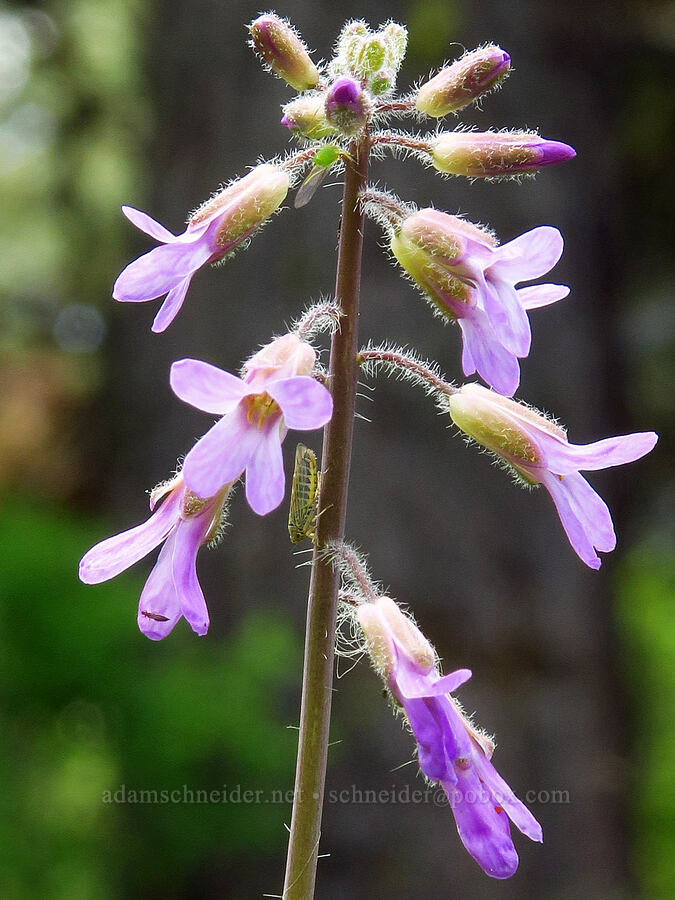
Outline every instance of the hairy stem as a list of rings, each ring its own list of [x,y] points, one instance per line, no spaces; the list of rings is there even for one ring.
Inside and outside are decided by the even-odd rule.
[[[379,348],[366,347],[360,350],[357,359],[360,365],[367,365],[374,369],[383,368],[393,374],[406,375],[425,387],[429,392],[442,396],[455,394],[458,389],[452,384],[442,377],[437,368],[417,358],[408,352],[390,350],[385,347]]]
[[[332,336],[328,382],[333,396],[334,412],[324,434],[320,504],[311,574],[307,618],[299,740],[294,797],[283,900],[311,900],[314,894],[328,749],[339,576],[321,552],[327,545],[342,542],[344,534],[358,372],[358,318],[364,218],[358,203],[358,194],[366,185],[370,139],[367,134],[349,148],[354,163],[346,162],[335,294],[343,312],[339,330]]]

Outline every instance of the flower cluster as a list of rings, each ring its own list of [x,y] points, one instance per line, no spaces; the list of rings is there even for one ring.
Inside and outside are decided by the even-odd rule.
[[[178,315],[194,274],[204,265],[221,261],[243,246],[281,208],[290,189],[298,185],[295,207],[309,203],[329,170],[343,167],[346,173],[337,298],[312,305],[288,332],[272,340],[247,359],[238,376],[199,359],[180,359],[170,367],[170,385],[177,398],[218,419],[187,453],[175,477],[152,491],[148,521],[93,546],[80,561],[80,580],[91,585],[110,579],[162,545],[139,600],[138,626],[152,641],[167,637],[182,616],[197,635],[206,634],[210,619],[195,567],[199,548],[220,538],[234,486],[244,477],[246,501],[260,517],[280,507],[287,489],[281,446],[289,430],[310,431],[326,427],[323,474],[312,449],[298,445],[291,494],[290,537],[314,541],[313,567],[335,565],[341,570],[344,613],[362,631],[366,651],[415,736],[421,773],[446,791],[463,845],[490,877],[509,878],[519,864],[508,821],[535,842],[543,839],[539,824],[492,767],[492,741],[474,727],[451,694],[472,675],[464,668],[443,677],[435,651],[409,616],[375,586],[358,554],[343,541],[353,416],[359,364],[371,375],[381,368],[419,384],[464,434],[491,452],[527,486],[543,485],[552,497],[573,548],[588,567],[600,567],[598,552],[610,552],[617,543],[609,510],[580,472],[621,465],[644,456],[657,442],[652,432],[619,436],[583,446],[572,444],[559,426],[513,397],[532,343],[528,311],[560,301],[570,292],[565,285],[539,282],[560,260],[564,242],[557,228],[544,224],[501,244],[489,229],[432,206],[420,208],[367,184],[367,163],[387,151],[422,161],[444,175],[487,179],[519,177],[576,156],[573,147],[530,131],[435,130],[422,137],[384,127],[394,116],[441,119],[475,103],[502,84],[510,72],[510,54],[491,43],[463,55],[405,96],[394,94],[407,43],[407,29],[391,21],[375,30],[359,19],[345,24],[332,59],[319,65],[291,24],[270,11],[249,25],[251,45],[268,69],[300,93],[283,107],[281,123],[300,146],[282,159],[261,162],[198,207],[177,236],[142,211],[124,205],[123,212],[135,226],[161,244],[128,264],[114,283],[113,298],[134,303],[165,297],[151,328],[162,333]],[[486,384],[453,385],[442,376],[440,367],[402,349],[369,345],[356,354],[361,241],[365,214],[385,228],[390,254],[443,320],[458,324],[462,339],[461,367],[467,377],[477,373]],[[324,571],[333,594],[310,606],[311,615],[326,616],[312,633],[326,635],[322,660],[330,661],[338,587],[332,572]],[[333,335],[328,375],[320,368],[312,338],[326,329]],[[302,855],[302,876],[312,864],[315,845]],[[328,718],[307,728],[328,735]]]
[[[243,379],[201,361],[185,359],[172,364],[171,385],[177,396],[203,411],[223,416],[188,452],[180,472],[169,482],[152,491],[150,505],[154,515],[146,522],[96,545],[81,559],[80,580],[89,584],[101,583],[119,574],[165,542],[141,595],[138,616],[139,630],[155,641],[168,635],[182,615],[196,633],[202,635],[208,631],[209,616],[196,573],[196,557],[200,547],[218,537],[227,499],[235,482],[246,472],[246,497],[253,511],[262,516],[277,508],[284,498],[285,482],[281,445],[289,428],[304,431],[322,427],[332,416],[332,399],[329,391],[312,376],[316,363],[316,351],[294,331],[267,344],[244,364]]]

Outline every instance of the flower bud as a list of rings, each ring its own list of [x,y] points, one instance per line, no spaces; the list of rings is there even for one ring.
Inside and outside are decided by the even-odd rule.
[[[369,28],[365,22],[361,20],[354,20],[345,24],[339,37],[337,45],[337,54],[335,60],[336,67],[335,71],[353,71],[357,63],[363,40],[369,33]]]
[[[389,54],[389,63],[397,72],[400,67],[404,58],[407,49],[408,33],[405,27],[392,21],[387,24],[381,31],[388,46]]]
[[[523,174],[536,171],[542,167],[574,157],[576,153],[572,147],[560,142],[547,140],[532,132],[442,132],[430,142],[430,151],[434,167],[443,173],[473,177],[494,177]]]
[[[265,14],[256,19],[249,27],[253,47],[272,70],[296,90],[301,91],[315,87],[319,80],[319,72],[311,59],[304,43],[289,23],[274,14]]]
[[[326,117],[324,95],[320,93],[314,93],[301,96],[287,104],[283,108],[283,116],[281,124],[303,137],[314,140],[321,139],[335,133],[335,129],[328,121]]]
[[[369,86],[372,93],[377,96],[386,93],[395,87],[397,73],[394,69],[387,67],[380,70],[369,78]]]
[[[392,22],[375,32],[371,32],[364,21],[352,21],[345,26],[338,42],[338,52],[330,67],[331,73],[335,76],[342,75],[353,76],[375,95],[383,94],[393,89],[398,71],[404,56],[407,43],[407,32],[404,27]]]
[[[418,91],[415,105],[418,111],[432,117],[439,118],[462,109],[501,83],[508,74],[510,65],[510,55],[497,46],[489,45],[468,53],[463,57],[442,70]]]
[[[328,122],[344,135],[351,136],[361,131],[369,119],[371,105],[365,93],[358,82],[348,77],[340,77],[331,85],[326,93],[325,104],[325,111]]]
[[[357,60],[357,70],[365,76],[367,76],[379,71],[385,63],[387,59],[387,45],[384,39],[378,34],[374,34],[364,39],[359,50]]]
[[[286,197],[290,184],[289,173],[280,167],[272,164],[260,164],[246,176],[234,182],[208,201],[193,214],[188,225],[195,227],[220,215],[221,217],[215,237],[216,247],[229,248],[262,225],[280,206]]]
[[[273,375],[277,378],[288,378],[300,375],[311,375],[316,361],[316,353],[309,343],[303,340],[294,331],[275,339],[263,347],[248,360],[243,366],[244,376],[247,383],[256,383],[259,379],[267,380]]]

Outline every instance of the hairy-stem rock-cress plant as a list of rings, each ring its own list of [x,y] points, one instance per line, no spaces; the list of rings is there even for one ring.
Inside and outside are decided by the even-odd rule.
[[[628,463],[650,452],[657,438],[650,432],[573,445],[560,425],[513,397],[531,344],[529,311],[564,299],[569,287],[540,281],[559,262],[564,242],[557,228],[541,224],[502,243],[492,231],[450,211],[418,207],[368,183],[369,164],[387,152],[413,158],[447,175],[489,180],[521,176],[576,156],[570,145],[523,130],[500,131],[444,130],[442,125],[421,136],[390,127],[394,119],[440,120],[477,102],[509,76],[510,56],[492,43],[465,54],[410,93],[396,94],[396,79],[406,50],[407,30],[393,21],[375,30],[359,19],[345,24],[329,63],[317,65],[291,24],[270,12],[249,25],[251,45],[266,66],[300,93],[284,106],[281,122],[300,146],[284,158],[259,163],[192,212],[184,232],[176,236],[141,210],[122,207],[130,221],[161,244],[126,266],[115,282],[113,298],[130,303],[164,298],[152,330],[164,331],[182,308],[192,278],[201,266],[225,259],[248,241],[281,207],[289,190],[296,188],[295,207],[307,204],[328,172],[343,174],[342,211],[334,298],[309,306],[286,333],[274,337],[244,363],[240,377],[193,358],[173,362],[170,379],[176,397],[219,419],[188,451],[174,478],[152,491],[148,521],[94,546],[81,560],[80,578],[91,585],[113,577],[163,544],[139,601],[138,626],[153,641],[167,637],[182,615],[197,634],[206,634],[210,620],[196,573],[197,550],[219,538],[233,485],[244,476],[246,499],[253,512],[263,516],[281,505],[287,493],[281,446],[289,430],[324,430],[321,466],[310,449],[299,445],[292,485],[291,538],[313,540],[296,779],[283,898],[309,900],[314,894],[326,766],[338,612],[382,679],[392,704],[411,728],[421,773],[446,791],[462,844],[489,877],[511,877],[519,862],[508,822],[533,841],[542,841],[541,827],[492,766],[493,743],[465,714],[452,694],[472,673],[464,668],[443,676],[435,650],[411,618],[371,580],[363,558],[344,539],[357,378],[384,372],[418,384],[464,434],[489,451],[525,486],[547,488],[573,549],[594,570],[617,543],[609,509],[580,473]],[[478,375],[485,383],[452,384],[441,373],[440,366],[387,343],[360,342],[358,333],[362,246],[366,216],[382,226],[392,256],[442,321],[458,325],[463,375]],[[315,342],[322,331],[331,334],[328,371],[318,363]],[[448,353],[458,352],[448,331]]]

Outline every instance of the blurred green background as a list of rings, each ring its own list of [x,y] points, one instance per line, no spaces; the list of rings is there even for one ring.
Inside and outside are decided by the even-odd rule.
[[[117,307],[110,298],[111,283],[128,260],[149,246],[119,214],[122,202],[145,208],[172,229],[211,191],[263,155],[282,153],[289,145],[277,109],[291,94],[262,71],[245,44],[244,25],[260,11],[255,3],[208,0],[58,0],[42,3],[0,3],[0,334],[0,896],[9,900],[151,897],[176,898],[249,897],[280,892],[290,807],[287,802],[243,802],[241,791],[283,794],[292,787],[307,574],[284,537],[284,509],[260,521],[238,496],[226,541],[199,561],[213,623],[209,637],[199,640],[181,623],[167,641],[151,645],[135,629],[135,606],[149,562],[107,584],[90,589],[76,581],[77,561],[91,544],[144,518],[144,496],[209,424],[173,399],[166,384],[167,365],[178,356],[199,356],[231,370],[311,299],[332,290],[339,190],[328,187],[303,211],[286,211],[225,269],[200,273],[177,323],[161,338],[148,331],[155,305]],[[411,391],[387,383],[377,387],[371,425],[358,424],[349,534],[371,552],[374,571],[415,613],[450,668],[468,664],[475,672],[463,702],[498,739],[497,766],[517,792],[567,790],[570,803],[532,805],[546,832],[543,848],[520,843],[522,870],[507,884],[489,882],[462,853],[447,809],[327,805],[318,897],[669,898],[675,896],[675,723],[672,421],[674,308],[672,294],[673,166],[675,7],[672,3],[418,2],[293,2],[279,7],[325,57],[344,18],[399,19],[411,28],[402,86],[466,48],[494,39],[511,52],[516,70],[503,91],[466,118],[481,127],[527,125],[577,146],[578,160],[525,184],[469,185],[439,180],[413,163],[387,163],[375,174],[405,196],[492,223],[505,239],[545,221],[562,227],[568,247],[556,279],[573,285],[571,298],[535,317],[535,351],[524,367],[522,396],[561,415],[575,441],[653,427],[663,436],[652,458],[595,479],[615,513],[621,543],[600,574],[586,572],[567,547],[548,503],[516,491],[477,454],[467,453]],[[378,683],[364,663],[338,683],[328,789],[422,786],[409,760],[411,744],[380,699]],[[380,253],[374,227],[368,233],[362,313],[364,337],[409,342],[458,375],[457,335],[435,324]],[[228,802],[133,803],[129,791],[222,791]]]

